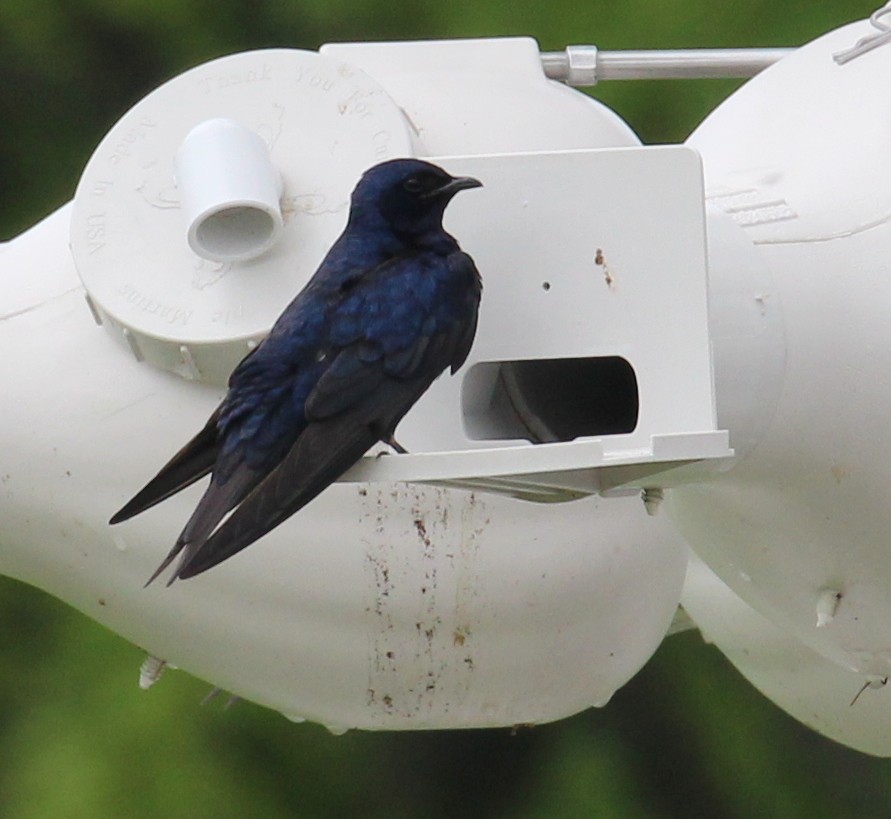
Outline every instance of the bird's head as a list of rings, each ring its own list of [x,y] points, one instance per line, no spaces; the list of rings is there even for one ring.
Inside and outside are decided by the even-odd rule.
[[[446,205],[458,191],[482,186],[481,182],[471,177],[453,177],[441,168],[431,163],[414,159],[395,159],[374,166],[363,175],[352,194],[350,222],[354,224],[385,225],[398,234],[409,237],[440,229]]]

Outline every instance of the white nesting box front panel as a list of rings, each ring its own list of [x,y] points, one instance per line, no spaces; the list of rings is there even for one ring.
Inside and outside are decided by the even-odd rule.
[[[482,362],[619,356],[629,361],[637,377],[639,396],[638,426],[631,433],[601,437],[604,459],[646,460],[663,437],[714,432],[716,424],[707,315],[706,249],[701,168],[698,153],[684,147],[650,147],[448,158],[435,159],[453,174],[477,176],[485,187],[460,194],[447,209],[445,224],[476,261],[485,285],[477,337],[467,363],[456,377],[441,377],[399,427],[400,440],[412,451],[441,451],[518,445],[518,441],[472,440],[463,421],[461,388],[476,390],[473,366]],[[463,395],[463,408],[485,412],[485,396]]]

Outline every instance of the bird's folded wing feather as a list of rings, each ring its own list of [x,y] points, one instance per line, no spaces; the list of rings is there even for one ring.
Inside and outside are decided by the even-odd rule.
[[[438,375],[449,365],[459,366],[467,354],[475,320],[475,308],[454,313],[425,310],[422,304],[411,305],[410,294],[402,293],[400,317],[377,302],[387,290],[364,282],[368,292],[352,294],[353,304],[349,305],[346,325],[357,330],[340,335],[343,343],[307,398],[304,409],[308,425],[284,459],[251,492],[213,534],[180,568],[179,576],[185,578],[201,573],[246,547],[311,501],[368,451],[384,434],[388,434]],[[373,315],[375,321],[353,321],[353,314]],[[406,303],[423,317],[419,320],[404,310]]]
[[[207,570],[251,544],[301,508],[325,489],[376,442],[379,436],[368,426],[357,422],[352,416],[341,416],[330,420],[309,425],[287,456],[248,496],[208,540],[195,550],[195,554],[183,563],[178,572],[179,577],[188,578]]]
[[[217,431],[217,413],[214,413],[201,431],[178,452],[171,459],[147,485],[141,490],[110,519],[110,524],[116,524],[132,517],[170,497],[205,476],[212,470],[219,447]]]

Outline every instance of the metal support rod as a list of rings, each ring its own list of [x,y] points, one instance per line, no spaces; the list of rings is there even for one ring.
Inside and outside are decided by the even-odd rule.
[[[795,50],[790,48],[723,49],[702,49],[647,51],[600,51],[593,45],[569,45],[564,52],[549,52],[541,54],[542,65],[547,77],[575,86],[591,86],[602,80],[720,78],[749,78]]]

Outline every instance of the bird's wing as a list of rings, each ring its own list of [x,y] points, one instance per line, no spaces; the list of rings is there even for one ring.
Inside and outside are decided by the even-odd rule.
[[[333,307],[326,353],[331,360],[307,396],[302,410],[307,425],[282,461],[226,508],[227,502],[217,506],[218,520],[234,506],[234,511],[212,534],[203,524],[188,532],[185,553],[174,577],[190,578],[236,554],[305,506],[347,470],[380,439],[391,431],[445,367],[461,365],[472,341],[479,294],[471,292],[466,303],[451,304],[426,276],[421,282],[411,259],[398,259],[374,269],[359,282],[351,284],[347,297]],[[470,274],[477,275],[470,258],[458,253],[468,261]]]
[[[310,424],[297,441],[289,454],[247,497],[209,539],[184,561],[177,573],[180,578],[192,577],[214,566],[245,548],[306,505],[333,482],[377,441],[379,436],[366,424],[356,423],[354,416],[342,416],[322,422]]]
[[[203,429],[181,449],[170,460],[149,483],[116,513],[110,519],[110,524],[116,524],[132,517],[170,497],[208,474],[213,467],[219,448],[217,426],[218,410],[211,417]]]
[[[386,391],[391,383],[419,379],[427,381],[424,389],[450,364],[454,373],[467,356],[475,331],[479,293],[470,293],[465,304],[465,288],[459,288],[458,303],[450,303],[447,288],[438,287],[435,276],[416,270],[418,263],[409,257],[396,259],[371,271],[354,289],[332,317],[331,336],[340,343],[333,352],[333,360],[318,380],[306,399],[305,410],[307,421],[323,420],[347,411],[382,390]],[[470,257],[461,252],[436,262],[452,276],[457,272],[462,278],[480,280]]]
[[[375,308],[372,294],[366,304],[369,314],[382,317],[377,333],[373,321],[366,324],[364,333],[356,333],[352,341],[343,346],[309,395],[304,408],[308,425],[284,459],[244,500],[231,515],[194,554],[182,563],[177,576],[184,578],[195,576],[242,550],[309,503],[367,452],[382,436],[387,435],[435,379],[456,357],[456,350],[465,343],[467,321],[446,314],[422,317],[414,332],[400,332],[399,320]]]
[[[240,400],[237,390],[222,406],[219,427],[226,429],[227,410],[241,421],[227,434],[220,432],[223,442],[218,448],[211,481],[169,554],[149,580],[153,580],[182,552],[183,556],[171,582],[179,576],[181,570],[205,543],[225,515],[242,502],[280,462],[290,449],[303,426],[302,415],[285,396],[288,390],[269,389],[254,393],[252,400]]]
[[[147,586],[158,577],[182,551],[183,555],[178,568],[168,582],[169,586],[181,573],[182,569],[205,544],[212,531],[227,513],[241,502],[267,474],[253,469],[241,462],[225,482],[220,482],[214,477],[180,535],[168,554],[146,583]]]

